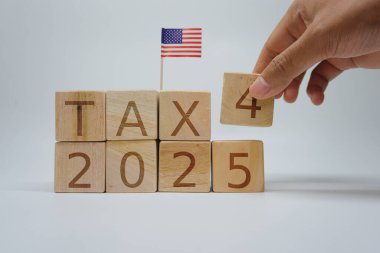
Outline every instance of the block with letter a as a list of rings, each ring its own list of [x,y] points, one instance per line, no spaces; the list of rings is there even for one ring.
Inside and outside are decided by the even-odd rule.
[[[260,141],[254,141],[244,140],[242,141],[214,141],[212,144],[212,155],[213,159],[212,163],[213,189],[214,192],[264,192],[264,170],[263,147],[263,143]]]
[[[260,75],[254,74],[232,73],[224,73],[224,79],[221,110],[220,123],[225,124],[267,127],[272,125],[274,105],[274,98],[260,100],[253,98],[249,95],[249,85]]]
[[[105,141],[106,138],[105,133],[105,92],[95,91],[71,91],[67,92],[56,92],[56,141]]]
[[[105,192],[105,142],[56,142],[55,157],[55,192]]]
[[[194,91],[160,91],[159,108],[160,113],[159,120],[159,136],[161,140],[210,140],[211,136],[211,97],[210,92]]]
[[[107,136],[107,140],[153,140],[157,138],[158,116],[158,92],[153,90],[130,90],[126,91],[108,91],[106,95]]]

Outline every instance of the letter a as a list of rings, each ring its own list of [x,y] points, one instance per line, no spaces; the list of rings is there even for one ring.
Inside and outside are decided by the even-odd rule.
[[[117,136],[121,136],[124,128],[127,127],[139,127],[141,131],[143,136],[147,136],[147,133],[143,123],[141,119],[141,117],[136,105],[135,101],[130,101],[128,104],[126,109],[122,120],[119,127],[117,134]],[[128,121],[128,117],[131,109],[132,108],[136,117],[137,121],[136,123],[130,123],[126,121]]]

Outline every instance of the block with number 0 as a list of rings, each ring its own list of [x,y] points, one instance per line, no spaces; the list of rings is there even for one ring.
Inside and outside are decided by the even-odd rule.
[[[259,75],[255,74],[231,73],[224,73],[224,79],[221,110],[220,123],[225,124],[267,127],[272,125],[274,105],[274,98],[259,100],[252,98],[249,94],[249,87]]]
[[[214,141],[212,144],[212,156],[213,192],[264,192],[264,172],[263,149],[263,145],[262,141],[246,141]]]
[[[157,144],[155,140],[140,140],[138,141],[107,141],[106,148],[106,192],[157,192]]]

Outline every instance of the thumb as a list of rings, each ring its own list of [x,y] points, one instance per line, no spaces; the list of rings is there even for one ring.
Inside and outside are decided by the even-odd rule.
[[[267,66],[261,74],[261,76],[256,79],[250,87],[250,95],[259,99],[264,99],[272,97],[278,94],[288,87],[292,80],[316,63],[322,60],[322,54],[317,43],[311,39],[313,37],[305,32],[299,39],[281,53],[274,58],[272,60]]]

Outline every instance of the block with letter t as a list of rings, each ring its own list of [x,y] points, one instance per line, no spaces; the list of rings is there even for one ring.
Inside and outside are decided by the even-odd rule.
[[[211,136],[211,96],[210,92],[202,91],[161,91],[159,101],[159,136],[160,140],[210,140]]]
[[[224,78],[222,100],[220,122],[224,124],[267,127],[272,125],[274,104],[274,98],[264,99],[266,100],[260,100],[253,98],[249,95],[249,87],[259,75],[255,74],[229,73],[225,73]]]
[[[105,133],[105,92],[95,91],[68,91],[66,92],[56,92],[56,139],[58,141],[105,141],[106,138]]]

